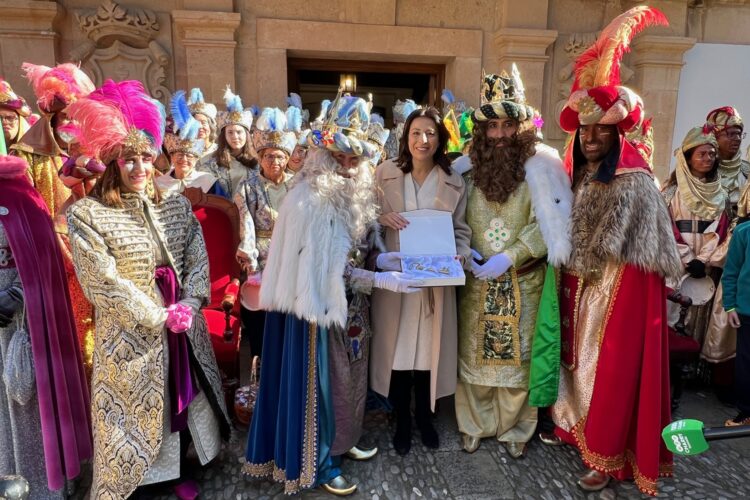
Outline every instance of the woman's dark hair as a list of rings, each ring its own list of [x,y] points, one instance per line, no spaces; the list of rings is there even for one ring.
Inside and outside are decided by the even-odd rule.
[[[217,139],[217,149],[215,153],[216,161],[219,166],[229,169],[230,167],[232,157],[231,150],[227,142],[225,132],[225,128],[222,128]],[[257,160],[253,157],[252,150],[251,134],[246,128],[246,142],[241,151],[235,158],[240,163],[249,168],[254,168],[257,164]]]
[[[117,158],[108,163],[101,177],[97,181],[91,193],[92,197],[98,200],[107,207],[124,208],[121,195],[122,180],[119,166],[117,164]],[[147,187],[146,192],[155,204],[161,203],[161,194],[154,182],[154,172],[156,168],[154,165],[152,172],[152,177]]]
[[[452,171],[451,166],[451,162],[446,154],[446,150],[449,138],[449,134],[445,126],[442,121],[442,117],[439,111],[434,107],[431,106],[415,110],[409,115],[404,124],[402,136],[400,139],[398,156],[396,160],[397,165],[405,174],[413,171],[412,156],[409,150],[409,134],[412,122],[417,118],[422,117],[428,118],[435,122],[438,134],[438,146],[433,158],[433,162],[441,168],[446,174],[451,175]]]

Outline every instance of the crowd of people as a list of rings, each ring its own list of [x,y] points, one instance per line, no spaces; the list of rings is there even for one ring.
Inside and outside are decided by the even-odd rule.
[[[202,311],[212,295],[205,236],[185,194],[187,188],[233,201],[240,217],[237,252],[244,287],[256,290],[257,307],[241,307],[242,335],[262,361],[258,394],[248,432],[244,473],[282,483],[287,494],[319,486],[334,495],[350,495],[358,487],[346,478],[344,459],[368,460],[379,452],[360,445],[368,393],[394,414],[393,448],[400,455],[411,453],[413,421],[425,447],[441,447],[433,419],[438,399],[455,394],[455,415],[465,453],[474,453],[486,437],[498,440],[514,460],[523,457],[535,433],[545,445],[577,447],[585,467],[576,483],[585,491],[601,490],[612,480],[633,480],[642,493],[656,495],[658,478],[672,474],[672,458],[660,437],[671,416],[669,344],[678,336],[695,342],[721,382],[739,411],[726,425],[750,425],[750,223],[750,164],[740,158],[745,125],[735,107],[717,108],[688,133],[675,153],[676,169],[660,184],[652,172],[653,134],[641,97],[619,82],[620,60],[632,37],[645,27],[668,22],[658,9],[637,6],[613,20],[576,63],[574,83],[558,123],[570,136],[563,155],[543,141],[541,114],[527,100],[520,72],[484,74],[478,108],[467,108],[446,90],[444,110],[400,100],[393,108],[395,125],[390,132],[367,100],[340,91],[313,120],[295,93],[285,109],[245,107],[240,97],[227,88],[221,112],[196,89],[175,92],[166,109],[136,81],[106,81],[98,89],[77,65],[22,65],[37,99],[38,116],[5,80],[0,80],[0,369],[0,474],[23,476],[34,499],[63,498],[85,462],[92,462],[91,499],[138,498],[146,484],[168,483],[179,498],[195,498],[199,490],[184,466],[190,443],[202,466],[216,458],[233,425],[222,378]],[[464,271],[464,286],[433,286],[407,268],[403,239],[413,211],[445,212],[452,225],[451,260]],[[734,374],[724,368],[736,356]]]

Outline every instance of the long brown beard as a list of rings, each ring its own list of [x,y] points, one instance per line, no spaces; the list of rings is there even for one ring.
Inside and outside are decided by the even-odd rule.
[[[504,204],[525,179],[524,163],[535,153],[535,145],[539,140],[534,129],[522,126],[517,134],[511,138],[492,139],[486,136],[486,125],[478,124],[474,129],[474,134],[471,151],[469,155],[472,163],[471,177],[474,184],[483,194],[487,200]],[[503,143],[503,147],[495,147],[499,143]]]

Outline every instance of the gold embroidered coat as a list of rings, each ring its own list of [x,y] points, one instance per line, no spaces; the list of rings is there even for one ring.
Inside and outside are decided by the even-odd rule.
[[[546,255],[547,249],[531,205],[529,186],[526,182],[521,183],[504,204],[488,202],[480,190],[475,188],[471,180],[467,179],[468,202],[466,219],[472,230],[471,248],[475,249],[486,259],[500,253],[506,253],[514,264],[508,272],[494,280],[479,280],[467,272],[466,286],[459,290],[459,356],[458,365],[459,377],[464,383],[496,387],[528,388],[529,362],[537,311],[543,285],[545,268],[542,260],[535,267],[528,264]]]
[[[166,313],[155,287],[155,259],[152,223],[166,253],[166,261],[172,265],[181,284],[181,299],[194,298],[205,304],[210,290],[207,255],[201,229],[187,199],[177,195],[169,196],[156,206],[134,194],[123,195],[124,208],[106,207],[93,198],[83,198],[68,209],[68,224],[76,271],[87,297],[96,307],[96,332],[91,394],[94,444],[94,475],[90,498],[103,499],[127,498],[141,482],[160,452],[164,419],[168,356],[163,339]],[[187,333],[197,365],[193,364],[208,399],[220,408],[224,421],[228,422],[218,369],[203,316],[199,314],[194,317],[193,326]]]

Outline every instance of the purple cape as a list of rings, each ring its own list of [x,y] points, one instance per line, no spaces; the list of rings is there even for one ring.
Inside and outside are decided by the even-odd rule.
[[[80,474],[80,463],[92,457],[92,444],[89,394],[71,309],[65,269],[51,219],[44,201],[25,176],[26,162],[17,158],[0,156],[0,207],[0,222],[4,227],[23,286],[29,335],[31,340],[48,484],[51,491],[64,488],[66,478],[71,479]]]

